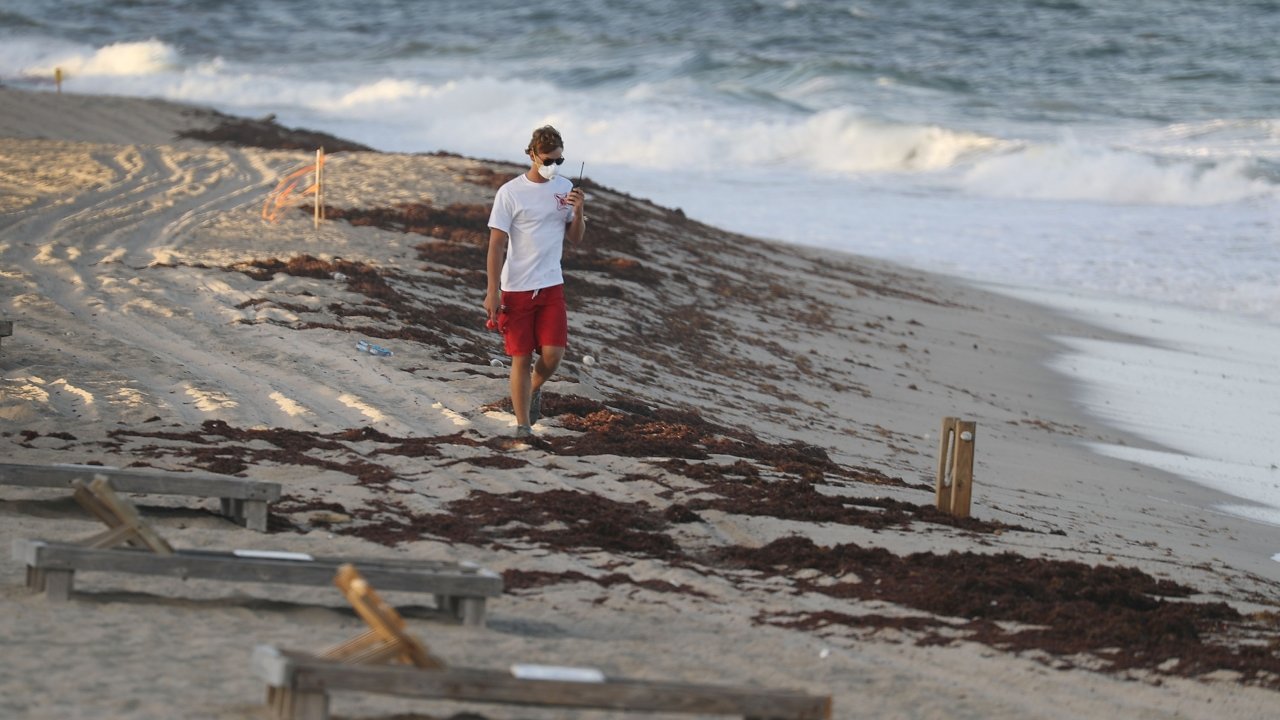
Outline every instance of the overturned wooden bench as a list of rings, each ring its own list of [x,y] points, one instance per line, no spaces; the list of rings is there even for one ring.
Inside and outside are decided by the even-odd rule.
[[[44,586],[31,589],[45,591],[50,600],[68,600],[72,593],[75,571],[126,573],[223,581],[322,586],[330,584],[337,569],[345,563],[357,563],[370,579],[385,589],[433,594],[438,608],[469,626],[484,625],[486,599],[499,596],[503,588],[502,577],[495,572],[467,563],[378,559],[326,558],[297,553],[245,550],[225,552],[178,549],[166,557],[143,549],[125,548],[92,548],[74,544],[17,538],[12,545],[12,558],[21,563],[44,578]]]
[[[324,585],[332,581],[338,568],[358,561],[371,577],[390,589],[434,594],[437,607],[472,627],[484,625],[486,598],[499,596],[504,588],[500,575],[472,564],[432,561],[383,559],[317,558],[305,553],[253,550],[216,551],[176,550],[148,524],[128,500],[116,494],[109,479],[99,476],[87,485],[77,479],[72,482],[76,501],[107,526],[106,530],[76,543],[60,543],[16,538],[12,545],[13,557],[25,565],[27,586],[58,602],[68,600],[73,592],[75,571],[103,571],[218,580],[283,584]]]
[[[77,479],[87,482],[96,475],[106,476],[117,491],[126,493],[179,495],[220,498],[220,513],[253,530],[263,532],[267,530],[268,504],[279,499],[282,489],[278,483],[243,479],[207,474],[136,470],[102,466],[65,464],[37,465],[0,463],[0,484],[31,487],[68,487]]]
[[[267,684],[267,702],[272,715],[280,720],[329,720],[329,691],[346,690],[459,702],[476,702],[566,708],[727,715],[754,720],[819,720],[831,717],[831,698],[793,691],[606,678],[594,668],[567,668],[537,665],[513,665],[510,672],[448,667],[443,660],[432,654],[426,644],[406,631],[404,621],[396,610],[383,602],[366,577],[349,564],[339,569],[333,581],[369,626],[369,630],[316,656],[266,645],[256,647],[251,660],[253,672]]]
[[[588,668],[562,668],[534,665],[515,665],[511,671],[459,668],[433,670],[406,666],[376,666],[356,665],[259,644],[252,654],[252,672],[267,683],[275,717],[281,720],[328,720],[329,692],[346,690],[435,700],[565,708],[737,716],[749,720],[824,720],[831,717],[831,698],[797,692],[741,687],[606,678]]]

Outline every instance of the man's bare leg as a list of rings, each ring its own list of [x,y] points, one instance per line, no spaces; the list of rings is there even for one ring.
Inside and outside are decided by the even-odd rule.
[[[530,375],[531,355],[517,355],[512,357],[512,366],[510,378],[510,386],[513,410],[516,417],[518,426],[529,426],[529,406],[532,389]]]
[[[544,346],[538,360],[534,365],[531,392],[538,390],[547,382],[557,369],[561,362],[565,351],[565,347],[549,346]]]
[[[564,348],[557,346],[544,346],[538,360],[534,366],[530,397],[529,412],[530,425],[541,418],[541,387],[548,381],[559,365],[564,353]]]

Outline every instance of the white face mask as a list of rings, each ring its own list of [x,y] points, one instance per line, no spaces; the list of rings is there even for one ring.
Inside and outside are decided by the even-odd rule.
[[[558,165],[552,164],[540,165],[538,168],[538,172],[545,180],[551,180],[558,176]]]

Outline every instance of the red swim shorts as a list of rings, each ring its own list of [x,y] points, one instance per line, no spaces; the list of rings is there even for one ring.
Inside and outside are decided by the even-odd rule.
[[[498,317],[499,328],[503,332],[507,354],[512,356],[529,355],[548,346],[567,347],[567,314],[562,284],[534,291],[502,292],[502,309]]]

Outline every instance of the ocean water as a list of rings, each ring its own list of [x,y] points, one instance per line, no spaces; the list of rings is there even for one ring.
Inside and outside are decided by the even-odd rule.
[[[1134,300],[1224,315],[1259,331],[1245,334],[1263,377],[1280,365],[1274,332],[1280,321],[1280,0],[977,0],[960,4],[925,0],[650,0],[574,2],[341,0],[0,0],[0,83],[49,89],[54,67],[64,69],[68,91],[157,96],[249,115],[275,113],[281,122],[333,132],[388,151],[446,151],[519,162],[531,129],[548,121],[563,131],[571,173],[583,164],[592,179],[682,210],[695,218],[748,234],[869,255],[989,283]],[[1130,421],[1155,442],[1202,458],[1199,441]],[[1240,429],[1275,416],[1225,408],[1222,421]],[[1084,391],[1137,402],[1085,372]],[[1273,460],[1236,457],[1249,468],[1269,471]],[[1280,510],[1280,490],[1266,502]]]
[[[1097,453],[1176,474],[1225,495],[1211,509],[1280,528],[1280,447],[1274,439],[1280,427],[1280,327],[1204,310],[1143,301],[1020,286],[994,286],[989,289],[1050,307],[1133,339],[1124,341],[1064,336],[1056,339],[1067,349],[1052,360],[1054,369],[1075,381],[1080,389],[1077,400],[1104,422],[1150,440],[1150,447],[1101,443],[1088,444]],[[1168,492],[1151,497],[1158,502],[1176,502]],[[1280,533],[1275,534],[1275,547],[1280,548]]]

